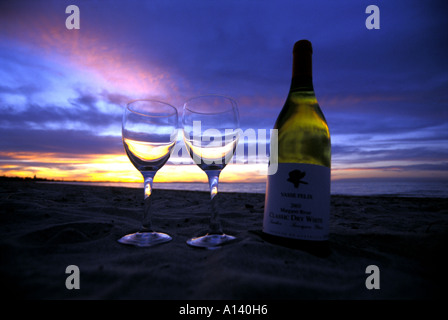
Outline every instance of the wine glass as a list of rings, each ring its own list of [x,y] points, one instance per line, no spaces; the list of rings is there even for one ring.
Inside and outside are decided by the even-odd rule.
[[[128,103],[123,114],[122,125],[122,138],[125,150],[130,160],[137,170],[139,170],[144,179],[144,213],[140,230],[134,233],[126,235],[119,239],[118,242],[141,247],[146,247],[171,241],[172,239],[168,234],[156,232],[152,229],[151,218],[151,197],[154,176],[159,169],[166,163],[177,140],[178,122],[178,114],[176,108],[166,103],[154,100],[135,100]]]
[[[235,152],[239,136],[239,118],[237,105],[235,101],[228,97],[217,95],[206,95],[193,98],[184,103],[182,118],[183,130],[183,136],[186,148],[194,162],[207,174],[210,189],[211,205],[211,215],[209,231],[204,235],[187,240],[187,244],[197,247],[214,248],[218,247],[223,244],[235,240],[234,236],[228,235],[223,232],[218,216],[216,204],[216,197],[218,193],[218,185],[220,173],[229,162]]]

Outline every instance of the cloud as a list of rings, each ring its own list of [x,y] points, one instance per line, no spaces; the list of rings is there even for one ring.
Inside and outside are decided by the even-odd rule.
[[[2,104],[1,108],[2,112],[2,117],[0,121],[3,127],[12,130],[21,130],[26,124],[26,129],[47,130],[54,130],[59,129],[63,130],[70,129],[80,129],[89,130],[97,134],[101,132],[102,128],[116,124],[121,124],[121,118],[123,107],[118,105],[109,103],[107,100],[99,100],[100,96],[95,96],[89,93],[81,93],[76,97],[72,98],[68,98],[65,105],[60,105],[48,104],[42,105],[35,103],[27,103],[23,105],[18,110],[14,105]],[[31,100],[29,96],[24,95],[24,100]],[[0,102],[4,102],[1,95]]]
[[[99,136],[94,134],[90,131],[84,130],[67,130],[63,129],[51,130],[42,130],[22,128],[22,130],[16,130],[13,132],[7,129],[0,129],[1,136],[4,137],[0,143],[0,150],[7,152],[32,152],[55,153],[73,154],[75,156],[79,155],[98,154],[116,154],[124,152],[120,137],[108,136]]]

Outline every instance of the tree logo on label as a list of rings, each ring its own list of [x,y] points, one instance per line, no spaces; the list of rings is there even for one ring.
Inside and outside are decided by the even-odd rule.
[[[299,170],[298,171],[297,169],[290,172],[289,173],[289,177],[287,180],[287,181],[293,183],[295,188],[298,188],[300,184],[309,184],[306,182],[301,180],[305,177],[306,173],[306,172]]]

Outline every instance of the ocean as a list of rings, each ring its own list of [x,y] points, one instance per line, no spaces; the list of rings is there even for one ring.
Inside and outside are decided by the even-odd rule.
[[[411,180],[407,179],[403,180],[394,180],[372,179],[368,180],[360,179],[353,179],[349,180],[340,180],[332,181],[331,186],[331,195],[337,195],[360,196],[378,196],[401,197],[425,197],[448,198],[448,181],[437,181]],[[265,194],[266,183],[229,183],[221,182],[219,185],[219,192],[237,192],[256,193]],[[201,191],[208,192],[208,183],[154,183],[153,188],[158,189],[184,190]],[[120,187],[141,188],[143,187],[142,183],[102,182],[60,182],[58,183],[89,185]]]

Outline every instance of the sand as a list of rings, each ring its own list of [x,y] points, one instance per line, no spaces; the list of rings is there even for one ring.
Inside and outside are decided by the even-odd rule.
[[[264,195],[243,193],[221,193],[218,200],[224,231],[238,237],[238,241],[216,250],[197,249],[187,246],[185,241],[207,227],[209,210],[208,194],[204,192],[157,190],[153,192],[154,228],[174,236],[172,242],[149,248],[137,248],[117,243],[119,237],[139,228],[142,211],[142,190],[129,188],[103,187],[40,183],[29,181],[0,181],[1,281],[3,296],[16,299],[148,299],[189,300],[242,299],[259,300],[284,299],[427,299],[446,298],[446,272],[448,264],[445,260],[448,231],[448,199],[436,199],[332,196],[331,205],[331,253],[326,257],[321,257],[299,250],[284,247],[267,242],[260,235],[263,213]],[[366,268],[375,264],[379,270],[379,289],[366,289]],[[80,289],[66,289],[68,265],[78,265]]]

